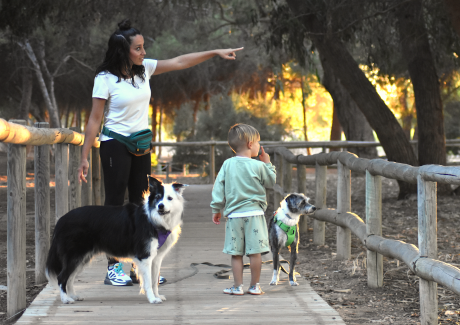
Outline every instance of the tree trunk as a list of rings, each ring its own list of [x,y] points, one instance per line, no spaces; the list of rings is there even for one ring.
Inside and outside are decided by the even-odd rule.
[[[32,91],[33,87],[32,78],[30,71],[27,67],[22,70],[22,95],[20,105],[20,112],[18,118],[27,121],[29,117],[30,105],[31,105]]]
[[[318,50],[330,64],[333,69],[335,75],[341,82],[365,116],[370,125],[376,132],[380,142],[386,153],[388,160],[391,161],[417,166],[418,164],[415,154],[401,127],[393,114],[380,97],[375,89],[346,48],[342,41],[332,36],[325,37],[325,28],[321,27],[320,23],[314,15],[308,13],[307,3],[300,0],[287,0],[288,4],[295,15],[305,27],[313,43]],[[399,198],[404,198],[409,194],[416,193],[416,185],[403,182],[398,182],[400,187]]]
[[[422,8],[422,4],[420,0],[414,0],[409,2],[404,3],[397,12],[399,24],[398,24],[403,55],[408,64],[408,68],[414,90],[415,99],[417,110],[418,135],[419,141],[418,152],[420,165],[431,164],[446,165],[446,155],[443,111],[438,78],[430,48],[427,34],[425,29]]]
[[[307,131],[308,131],[307,123],[307,119],[306,115],[307,113],[306,100],[307,95],[304,90],[304,77],[301,73],[300,77],[301,85],[302,98],[303,118],[303,127],[304,137],[304,141],[309,141],[308,139],[308,135]],[[311,155],[311,148],[307,148],[307,154],[310,155]]]
[[[338,120],[337,110],[335,106],[335,104],[333,104],[333,114],[331,130],[330,137],[330,141],[339,141],[341,140],[341,136],[342,130],[339,119]]]
[[[447,10],[451,17],[451,22],[454,29],[460,37],[460,2],[457,0],[444,0],[444,2],[447,8]]]
[[[46,106],[48,110],[50,118],[50,127],[55,128],[59,128],[60,126],[58,111],[57,106],[54,106],[52,99],[52,96],[54,99],[54,94],[50,97],[50,90],[47,88],[39,62],[31,45],[27,39],[22,42],[18,42],[18,44],[26,53],[33,65],[34,69],[36,73],[37,80]]]
[[[414,0],[402,4],[397,12],[399,33],[403,56],[407,63],[410,76],[413,86],[417,111],[418,137],[418,160],[420,165],[433,164],[446,166],[446,154],[444,124],[443,109],[438,78],[431,51],[425,25],[421,0]],[[450,185],[446,184],[438,184],[438,193],[447,193],[451,192]]]
[[[347,91],[336,77],[330,65],[327,60],[323,60],[322,54],[320,52],[320,58],[322,63],[324,74],[322,80],[323,85],[327,89],[334,101],[334,110],[337,114],[338,119],[347,140],[352,141],[375,141],[372,128],[370,126],[365,117]],[[372,159],[377,157],[377,151],[375,147],[371,148],[348,148],[348,151],[353,153],[362,158],[368,158]]]

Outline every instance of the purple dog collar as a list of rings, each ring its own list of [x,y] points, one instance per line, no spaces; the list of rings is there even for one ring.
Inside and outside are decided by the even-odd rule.
[[[171,231],[165,231],[158,229],[157,228],[158,238],[158,249],[160,249],[163,245],[167,239],[168,237],[171,233]]]

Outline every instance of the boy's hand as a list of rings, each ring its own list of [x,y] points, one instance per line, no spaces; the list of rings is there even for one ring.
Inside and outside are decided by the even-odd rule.
[[[215,224],[218,225],[220,224],[221,214],[222,213],[215,213],[212,215],[212,219]]]
[[[260,161],[264,162],[265,163],[270,163],[270,156],[266,153],[265,152],[262,146],[261,147],[261,154],[259,156]]]

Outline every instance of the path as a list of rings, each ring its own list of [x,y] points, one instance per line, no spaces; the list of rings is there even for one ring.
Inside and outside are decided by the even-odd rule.
[[[222,294],[222,289],[232,285],[232,280],[214,278],[212,274],[223,269],[202,264],[192,268],[191,263],[209,262],[213,264],[229,264],[230,258],[222,252],[224,236],[224,222],[218,226],[212,224],[209,203],[212,185],[191,185],[184,193],[187,203],[182,234],[177,244],[164,261],[162,271],[168,282],[160,287],[160,293],[166,296],[167,300],[160,305],[150,305],[144,295],[139,295],[138,284],[131,287],[116,287],[103,285],[106,263],[105,256],[99,256],[93,262],[77,279],[75,287],[77,291],[86,300],[70,305],[63,305],[59,298],[58,291],[48,285],[33,302],[17,323],[22,324],[147,324],[155,323],[160,324],[262,324],[345,324],[337,312],[326,303],[310,286],[303,278],[299,278],[300,287],[290,287],[286,275],[281,275],[281,283],[277,286],[268,286],[272,273],[272,266],[268,264],[263,266],[261,284],[265,294],[261,296],[254,296],[247,294],[243,296],[231,296]],[[244,271],[244,281],[246,289],[250,281],[249,269]],[[264,259],[271,259],[271,254],[266,254]],[[130,271],[126,265],[124,271]],[[250,262],[245,257],[245,263]]]

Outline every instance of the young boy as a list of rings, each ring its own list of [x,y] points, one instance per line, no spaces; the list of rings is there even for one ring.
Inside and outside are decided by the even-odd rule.
[[[247,255],[250,259],[251,281],[248,293],[255,295],[264,294],[259,285],[262,263],[261,255],[269,252],[268,233],[264,212],[267,207],[265,187],[273,187],[276,179],[275,167],[270,163],[270,157],[262,148],[259,157],[260,161],[250,159],[258,156],[260,136],[258,131],[254,127],[243,124],[237,124],[230,128],[228,135],[228,143],[237,156],[225,161],[220,170],[213,187],[211,207],[213,215],[212,219],[215,224],[220,224],[222,209],[224,217],[227,217],[224,248],[223,252],[232,256],[231,261],[234,283],[233,287],[222,290],[226,294],[243,295],[243,255]]]

